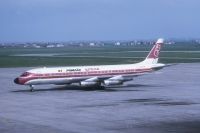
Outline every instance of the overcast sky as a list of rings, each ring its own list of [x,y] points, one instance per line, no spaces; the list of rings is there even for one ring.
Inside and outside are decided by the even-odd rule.
[[[121,40],[144,39],[154,39],[159,37],[170,38],[200,38],[200,0],[0,0],[0,42],[16,42],[39,41],[59,41],[82,40]]]

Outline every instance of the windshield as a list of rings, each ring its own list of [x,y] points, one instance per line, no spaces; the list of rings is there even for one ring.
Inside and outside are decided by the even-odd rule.
[[[30,73],[28,72],[24,72],[21,76],[21,77],[25,77],[30,75]]]

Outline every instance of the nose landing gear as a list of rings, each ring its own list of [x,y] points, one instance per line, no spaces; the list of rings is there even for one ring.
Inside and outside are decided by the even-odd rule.
[[[34,90],[34,85],[30,85],[30,91],[33,92]]]

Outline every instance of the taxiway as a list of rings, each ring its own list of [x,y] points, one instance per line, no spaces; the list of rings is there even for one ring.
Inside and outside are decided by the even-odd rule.
[[[158,133],[174,132],[179,133],[189,132],[196,133],[200,133],[200,64],[196,63],[194,64],[179,64],[174,66],[168,67],[154,73],[135,78],[132,82],[128,82],[122,87],[109,87],[105,89],[91,89],[72,86],[36,86],[36,90],[34,92],[30,92],[28,87],[14,84],[13,79],[26,70],[31,68],[0,68],[0,133],[19,133],[23,132],[36,133],[46,132],[51,133],[86,133],[90,132],[109,133],[123,132],[130,133],[147,133],[151,132]]]

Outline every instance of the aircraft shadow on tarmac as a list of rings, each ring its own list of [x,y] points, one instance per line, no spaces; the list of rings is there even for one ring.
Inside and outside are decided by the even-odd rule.
[[[84,91],[93,91],[108,92],[125,91],[145,91],[144,88],[154,87],[158,87],[157,86],[151,85],[133,84],[128,84],[123,86],[118,86],[102,87],[84,87],[73,85],[61,86],[57,86],[55,87],[42,89],[40,88],[37,89],[36,87],[34,90],[34,92],[45,91],[59,91],[64,90],[62,91],[67,90],[65,91],[69,90]],[[10,92],[30,92],[30,90],[28,89],[24,90],[25,89],[21,90],[15,90]],[[128,88],[133,88],[131,89],[126,89]],[[141,89],[142,88],[144,89]]]

